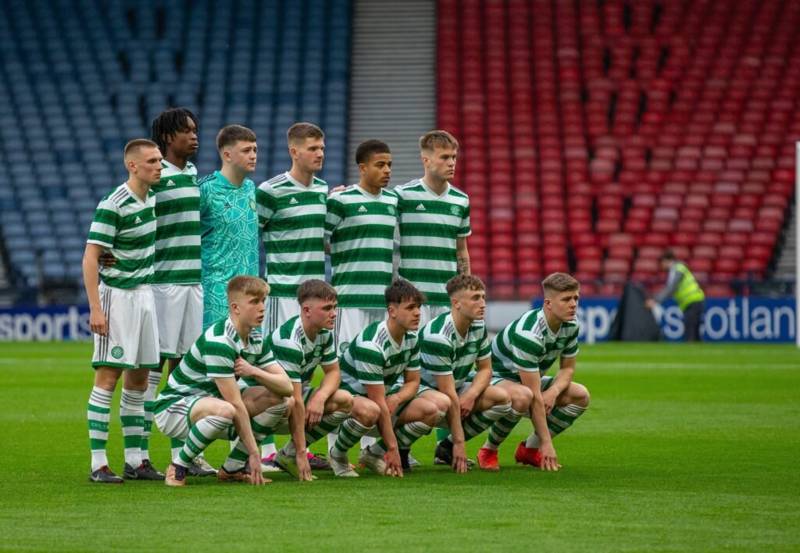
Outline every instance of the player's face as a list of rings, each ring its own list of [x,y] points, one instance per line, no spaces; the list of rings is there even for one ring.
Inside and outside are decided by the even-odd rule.
[[[576,316],[577,308],[580,295],[578,290],[554,293],[550,298],[544,298],[549,305],[551,312],[562,322],[575,320]]]
[[[307,312],[311,325],[317,328],[322,328],[332,330],[334,326],[337,314],[337,300],[325,300],[313,298],[303,304],[303,310]]]
[[[167,146],[175,155],[181,158],[188,158],[194,155],[197,151],[199,146],[198,139],[197,127],[192,119],[187,117],[184,127],[179,130],[173,135],[167,137]]]
[[[465,289],[457,292],[454,296],[454,308],[464,316],[471,320],[484,320],[486,304],[486,294],[484,290],[469,290]]]
[[[290,154],[294,164],[301,170],[305,172],[316,173],[322,170],[325,154],[325,144],[323,139],[315,138],[307,138],[301,143],[295,143],[290,146]]]
[[[231,310],[238,316],[240,321],[251,328],[259,327],[263,321],[265,313],[265,297],[256,296],[245,294],[238,294],[231,300]]]
[[[457,149],[453,148],[434,148],[434,151],[422,151],[423,164],[427,173],[439,179],[446,180],[450,180],[454,177],[457,157]]]
[[[388,309],[389,317],[394,319],[401,327],[407,330],[415,331],[419,328],[420,318],[420,304],[414,301],[410,300],[395,304],[390,304]]]
[[[378,154],[373,154],[367,163],[363,163],[359,165],[363,180],[368,186],[384,188],[389,184],[391,176],[392,158],[391,154],[387,153],[380,153]]]
[[[161,166],[162,156],[158,148],[154,147],[141,147],[138,151],[131,155],[127,163],[130,174],[149,185],[155,184],[159,182],[161,174]]]
[[[226,161],[241,171],[247,173],[251,173],[255,171],[257,159],[257,152],[258,150],[256,142],[242,141],[238,141],[234,144],[223,149],[223,156]]]

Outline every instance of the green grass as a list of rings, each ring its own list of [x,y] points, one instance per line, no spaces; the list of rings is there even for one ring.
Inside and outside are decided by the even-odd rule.
[[[367,474],[356,481],[340,481],[325,473],[314,483],[300,484],[278,474],[273,484],[259,489],[237,485],[219,485],[211,479],[192,479],[186,489],[168,489],[160,483],[129,482],[122,486],[99,486],[87,482],[89,459],[85,409],[92,377],[88,344],[3,344],[0,359],[0,420],[6,445],[0,459],[0,551],[361,551],[365,550],[444,551],[800,551],[800,482],[797,469],[800,444],[800,354],[793,346],[719,345],[585,345],[579,358],[577,380],[590,387],[593,406],[577,424],[555,441],[563,471],[549,474],[513,465],[513,445],[531,429],[525,419],[501,450],[502,471],[497,474],[474,472],[460,476],[432,464],[432,437],[417,443],[414,453],[427,465],[399,481]],[[123,455],[115,397],[109,451],[112,467],[121,472]],[[154,461],[163,469],[168,459],[168,441],[156,432],[153,438]],[[209,450],[208,459],[218,464],[226,448],[218,442]],[[477,438],[468,448],[473,455],[483,438]]]

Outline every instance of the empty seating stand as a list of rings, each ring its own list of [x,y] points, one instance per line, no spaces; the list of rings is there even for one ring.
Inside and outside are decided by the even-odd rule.
[[[537,281],[553,270],[573,270],[588,293],[618,294],[624,281],[661,282],[657,259],[667,246],[688,262],[711,293],[728,294],[733,281],[765,277],[794,187],[794,142],[800,138],[800,113],[796,105],[800,84],[800,42],[795,37],[800,19],[800,4],[775,0],[660,2],[652,0],[589,2],[439,0],[438,124],[457,133],[464,145],[457,181],[471,195],[474,236],[470,240],[474,271],[488,278],[494,296],[528,296],[538,293]]]
[[[214,137],[223,124],[238,123],[254,128],[259,140],[259,164],[254,179],[258,182],[290,167],[285,134],[288,125],[302,119],[320,124],[328,136],[324,177],[334,183],[344,182],[345,166],[351,9],[349,0],[299,0],[295,2],[237,0],[234,5],[204,0],[188,3],[157,1],[144,5],[128,0],[6,0],[0,4],[0,124],[0,231],[13,267],[25,285],[36,286],[40,278],[80,280],[82,250],[97,201],[127,177],[120,154],[126,140],[149,135],[149,123],[161,110],[174,105],[192,108],[200,118],[200,151],[196,162],[201,175],[219,167]]]

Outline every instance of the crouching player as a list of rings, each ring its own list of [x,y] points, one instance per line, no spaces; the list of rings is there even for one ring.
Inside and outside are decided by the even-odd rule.
[[[341,359],[342,387],[353,395],[353,413],[364,411],[377,425],[381,439],[361,451],[359,462],[379,474],[402,477],[403,472],[399,449],[409,449],[414,441],[427,434],[443,419],[449,406],[449,399],[443,395],[440,406],[424,398],[416,397],[419,385],[419,349],[416,331],[419,325],[421,304],[425,301],[423,294],[407,281],[400,279],[392,283],[384,292],[388,315],[386,320],[372,323],[362,330],[349,345]],[[330,452],[331,461],[346,463],[348,450],[364,435],[372,429],[352,416],[341,425],[337,439]]]
[[[484,321],[486,295],[484,283],[477,276],[460,274],[450,279],[445,287],[451,302],[450,312],[441,314],[426,324],[420,332],[421,383],[419,396],[438,404],[442,393],[450,399],[446,420],[451,434],[436,447],[436,457],[451,465],[456,472],[467,472],[465,442],[483,432],[492,424],[510,413],[511,404],[508,392],[500,387],[492,386],[491,343]],[[486,455],[483,449],[478,456],[479,466],[485,470],[498,470],[496,455]],[[472,369],[477,363],[477,371]]]
[[[167,436],[184,440],[184,445],[173,458],[166,475],[166,485],[171,486],[185,486],[187,472],[195,457],[201,453],[216,439],[236,439],[229,455],[217,474],[219,481],[241,481],[257,485],[270,481],[264,479],[261,472],[259,441],[285,418],[291,402],[292,385],[283,369],[275,362],[266,340],[262,340],[261,329],[269,286],[258,277],[236,276],[227,285],[229,316],[212,323],[197,340],[170,376],[167,384],[156,400],[154,409],[156,426]],[[241,391],[236,379],[236,374],[247,374],[257,379],[260,385],[249,387]]]
[[[276,359],[286,372],[292,382],[294,403],[289,418],[289,428],[293,437],[276,455],[277,465],[302,480],[311,480],[311,475],[306,448],[330,432],[334,432],[351,413],[353,399],[350,393],[339,388],[341,378],[334,337],[332,330],[336,321],[337,303],[337,292],[330,284],[318,279],[311,279],[304,282],[298,287],[297,300],[300,306],[300,315],[292,317],[273,331],[269,339],[270,347]],[[341,463],[333,459],[329,462],[336,476],[352,477],[357,475],[347,462]],[[361,425],[374,426],[375,417],[367,417],[363,410],[357,410],[352,415]],[[315,389],[310,386],[316,366],[321,365],[324,375],[319,387]],[[286,429],[277,429],[276,434],[286,433]]]
[[[506,327],[493,339],[492,346],[494,383],[508,391],[512,399],[512,412],[492,425],[485,447],[495,452],[522,416],[517,403],[527,397],[530,401],[529,415],[534,425],[534,431],[525,442],[521,442],[515,452],[515,461],[548,470],[558,470],[560,466],[551,439],[566,429],[589,407],[589,392],[583,385],[573,382],[578,346],[579,325],[575,317],[579,296],[579,282],[566,273],[553,273],[542,282],[544,297],[543,307],[529,311]],[[560,357],[560,368],[555,376],[541,376]]]

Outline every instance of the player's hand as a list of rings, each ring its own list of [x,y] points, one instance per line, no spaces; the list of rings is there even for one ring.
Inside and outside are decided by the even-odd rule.
[[[107,268],[114,267],[118,260],[108,251],[104,251],[98,258],[98,262],[101,267]]]
[[[239,377],[243,377],[254,376],[259,370],[240,357],[237,357],[234,363],[234,370],[235,374]]]
[[[468,394],[464,394],[463,396],[459,397],[460,411],[460,415],[462,419],[463,419],[469,416],[474,408],[476,400],[475,398]]]
[[[271,482],[270,480],[265,480],[261,470],[261,465],[260,454],[257,452],[249,454],[248,461],[249,473],[252,485],[262,485]]]
[[[467,459],[465,449],[465,445],[462,441],[461,443],[454,443],[452,452],[453,458],[452,467],[454,471],[460,474],[466,473],[468,469]]]
[[[324,413],[324,400],[323,402],[316,393],[311,399],[306,407],[306,428],[310,429],[318,425],[320,422]]]
[[[542,458],[541,470],[546,471],[558,471],[561,467],[558,461],[556,452],[551,442],[540,446],[540,451]]]
[[[90,327],[92,332],[97,334],[101,336],[106,336],[108,331],[107,321],[106,317],[104,313],[101,309],[92,309],[90,312]]]
[[[386,464],[385,474],[386,476],[403,478],[403,471],[398,448],[394,448],[387,451],[384,456],[384,460]]]
[[[654,309],[656,305],[656,301],[652,298],[649,298],[645,300],[645,306],[649,309]]]
[[[551,388],[542,393],[542,400],[545,408],[546,414],[550,414],[554,406],[558,396],[554,389]]]
[[[329,190],[329,195],[346,190],[347,186],[348,185],[339,185]]]
[[[396,394],[393,394],[386,397],[386,402],[390,415],[393,415],[397,409],[399,405],[399,400]]]
[[[307,450],[302,451],[298,450],[296,453],[296,462],[298,470],[298,480],[302,482],[307,481],[312,481],[313,479],[312,473],[308,459]]]

